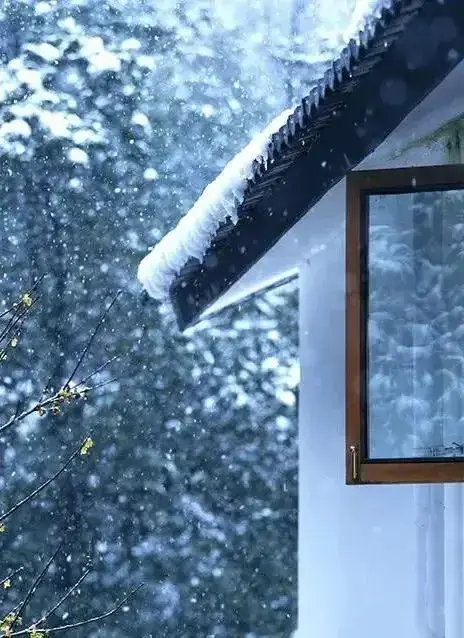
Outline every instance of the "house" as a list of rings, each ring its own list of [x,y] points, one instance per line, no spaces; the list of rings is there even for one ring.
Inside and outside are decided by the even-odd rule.
[[[462,638],[464,634],[464,311],[464,136],[464,3],[460,0],[392,0],[369,22],[357,41],[352,41],[296,109],[283,113],[230,163],[189,212],[140,264],[139,278],[151,296],[170,299],[182,330],[254,293],[298,275],[299,279],[301,377],[299,415],[299,638]]]

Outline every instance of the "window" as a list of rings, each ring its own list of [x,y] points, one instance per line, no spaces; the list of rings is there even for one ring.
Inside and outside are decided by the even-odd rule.
[[[407,483],[464,481],[464,165],[352,172],[347,178],[346,373],[347,483]]]

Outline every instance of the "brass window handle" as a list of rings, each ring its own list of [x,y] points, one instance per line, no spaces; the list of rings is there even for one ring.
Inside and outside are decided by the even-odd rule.
[[[351,464],[351,468],[352,480],[357,482],[358,478],[358,454],[356,446],[352,445],[351,445],[349,449],[350,450]]]

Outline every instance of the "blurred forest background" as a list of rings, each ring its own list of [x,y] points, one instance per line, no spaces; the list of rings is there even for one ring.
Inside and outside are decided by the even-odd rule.
[[[297,559],[297,299],[295,285],[267,293],[222,314],[188,337],[179,333],[168,310],[151,301],[143,305],[135,273],[139,261],[188,208],[229,159],[275,114],[308,92],[314,79],[344,40],[344,30],[353,18],[354,0],[341,2],[335,14],[331,2],[304,0],[3,0],[0,4],[0,123],[1,297],[5,305],[43,273],[47,274],[33,319],[11,358],[2,364],[0,417],[6,420],[17,402],[38,397],[49,377],[59,386],[92,330],[105,303],[120,287],[124,291],[94,345],[86,367],[90,371],[114,355],[122,356],[100,378],[118,378],[83,404],[68,407],[60,416],[33,417],[0,439],[2,508],[7,506],[54,470],[92,426],[96,446],[84,468],[68,474],[31,506],[20,511],[1,538],[2,571],[24,565],[27,582],[61,541],[63,549],[30,605],[37,615],[77,580],[90,559],[95,569],[80,590],[60,609],[59,621],[104,612],[124,592],[144,581],[145,586],[120,614],[101,624],[72,632],[79,638],[245,637],[250,638],[289,636],[296,625]],[[4,613],[20,598],[16,585],[1,596]]]

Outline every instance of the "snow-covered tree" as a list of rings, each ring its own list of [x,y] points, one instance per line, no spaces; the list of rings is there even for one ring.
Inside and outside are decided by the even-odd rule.
[[[297,307],[295,288],[265,294],[211,321],[208,331],[181,337],[165,309],[141,302],[135,276],[137,264],[148,248],[187,210],[204,186],[260,127],[286,104],[285,67],[276,62],[274,44],[279,22],[272,20],[272,34],[248,17],[257,7],[229,15],[230,7],[205,1],[164,2],[125,0],[69,0],[65,2],[17,0],[1,6],[2,46],[0,118],[1,265],[5,295],[15,294],[17,284],[26,290],[40,273],[48,272],[41,293],[47,313],[38,313],[28,328],[29,350],[17,352],[23,365],[10,368],[2,383],[23,402],[40,393],[50,374],[58,387],[70,358],[83,348],[109,290],[125,289],[106,331],[96,341],[87,359],[90,369],[115,356],[122,357],[121,376],[110,383],[111,392],[99,394],[85,407],[77,404],[55,418],[47,439],[38,429],[28,432],[27,446],[14,438],[3,445],[21,471],[5,493],[8,500],[27,485],[27,476],[44,476],[53,461],[76,443],[81,429],[97,424],[99,437],[98,465],[86,475],[75,475],[31,504],[14,539],[3,548],[4,561],[15,563],[41,553],[44,534],[64,548],[35,602],[39,613],[51,595],[77,581],[82,557],[92,558],[98,567],[73,605],[76,613],[90,606],[101,614],[125,591],[143,581],[147,586],[137,595],[137,613],[119,615],[105,631],[87,628],[77,635],[131,636],[286,635],[295,624],[296,590],[296,497],[297,469],[295,408],[298,379],[296,359]],[[257,13],[267,14],[264,3]]]

